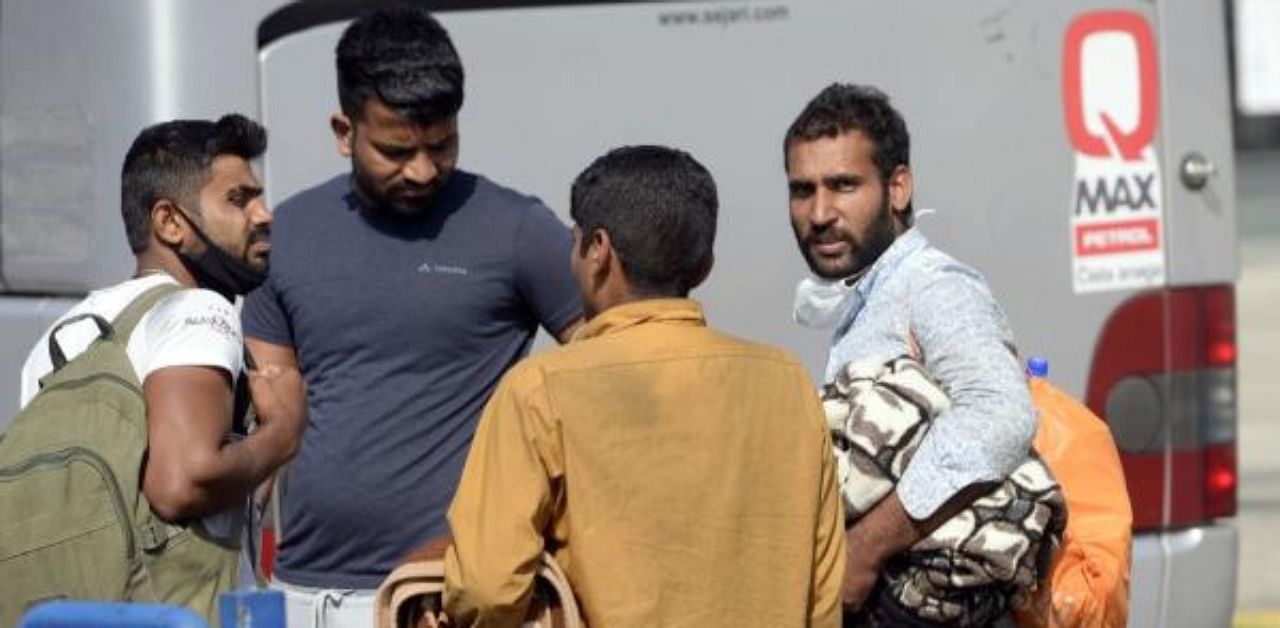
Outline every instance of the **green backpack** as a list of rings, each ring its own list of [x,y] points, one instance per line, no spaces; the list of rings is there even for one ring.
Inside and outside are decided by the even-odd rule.
[[[136,324],[157,301],[180,288],[168,285],[151,289],[131,302],[112,324],[91,313],[69,319],[50,332],[50,353],[55,369],[41,380],[41,389],[0,437],[0,626],[13,626],[30,606],[52,599],[79,599],[159,602],[184,605],[215,622],[217,595],[234,587],[237,577],[239,548],[214,541],[197,522],[171,526],[154,515],[141,489],[141,469],[147,446],[145,400],[125,347]],[[85,318],[96,322],[101,335],[83,353],[68,362],[55,339],[58,329]]]

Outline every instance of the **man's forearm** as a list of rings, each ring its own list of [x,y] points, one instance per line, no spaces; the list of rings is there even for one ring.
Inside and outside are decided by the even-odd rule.
[[[153,510],[164,520],[175,521],[211,514],[246,498],[259,483],[294,454],[305,418],[304,391],[298,373],[250,375],[249,384],[257,407],[259,398],[276,401],[287,396],[284,402],[259,407],[260,426],[250,435],[240,440],[228,440],[232,409],[230,378],[226,372],[214,368],[185,366],[162,369],[151,374],[143,384],[147,404],[148,454],[142,488]]]
[[[906,550],[954,516],[991,488],[991,484],[975,484],[961,490],[928,518],[921,521],[913,520],[905,509],[896,492],[892,492],[847,531],[850,552],[866,552],[867,556],[879,564]]]
[[[213,455],[192,460],[187,476],[191,482],[185,487],[170,487],[174,493],[161,503],[151,498],[153,507],[162,518],[173,521],[208,515],[237,504],[247,497],[277,469],[291,458],[296,449],[296,443],[291,443],[289,436],[281,426],[265,425],[244,439],[227,443]]]
[[[848,549],[851,559],[856,559],[860,562],[872,564],[878,567],[891,557],[905,550],[925,535],[921,525],[910,518],[895,491],[891,493],[847,530]]]
[[[846,569],[841,591],[842,601],[848,609],[860,608],[874,586],[886,562],[909,548],[970,504],[988,489],[990,485],[973,485],[961,490],[926,520],[916,521],[909,516],[896,492],[891,493],[846,531],[847,543]]]
[[[244,439],[227,445],[226,452],[234,460],[226,470],[227,490],[239,494],[249,494],[265,483],[278,468],[290,460],[296,453],[298,446],[297,438],[286,428],[279,424],[264,424]]]

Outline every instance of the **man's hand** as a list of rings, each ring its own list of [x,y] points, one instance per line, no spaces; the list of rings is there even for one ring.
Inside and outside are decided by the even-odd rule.
[[[307,416],[305,385],[299,370],[293,368],[272,363],[264,365],[257,370],[247,372],[250,396],[261,427],[271,426],[284,436],[289,458],[296,452],[301,435],[306,426]]]
[[[301,435],[307,424],[307,405],[305,384],[303,380],[293,347],[269,343],[247,336],[245,343],[259,369],[247,372],[250,396],[261,427],[274,431],[284,450],[285,461],[292,458],[300,445]]]
[[[846,531],[847,545],[846,569],[841,594],[847,611],[856,611],[865,603],[885,563],[891,558],[906,550],[992,488],[990,482],[966,486],[923,521],[916,521],[909,516],[895,491],[887,496]]]
[[[862,607],[873,588],[886,561],[909,547],[922,537],[923,533],[918,524],[909,517],[895,492],[887,496],[846,532],[847,544],[846,568],[841,590],[842,601],[847,611],[855,611]]]
[[[849,611],[855,611],[861,608],[877,582],[883,563],[873,558],[874,554],[872,548],[858,547],[852,528],[847,533],[847,549],[846,566],[840,591],[843,605]]]

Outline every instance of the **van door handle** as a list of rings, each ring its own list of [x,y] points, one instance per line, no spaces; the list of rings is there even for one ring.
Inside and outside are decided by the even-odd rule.
[[[1193,152],[1186,155],[1181,163],[1180,173],[1183,184],[1190,190],[1197,191],[1205,187],[1211,177],[1217,174],[1217,166],[1199,153]]]

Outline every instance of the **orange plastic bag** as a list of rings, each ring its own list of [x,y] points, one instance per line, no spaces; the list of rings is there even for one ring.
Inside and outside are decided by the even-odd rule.
[[[1069,514],[1062,547],[1051,568],[1049,575],[1025,606],[1014,610],[1018,625],[1025,627],[1124,627],[1127,621],[1129,601],[1129,579],[1132,539],[1132,513],[1123,472],[1115,445],[1107,425],[1082,404],[1040,377],[1030,382],[1032,399],[1041,417],[1033,445],[1057,478],[1065,494]]]

